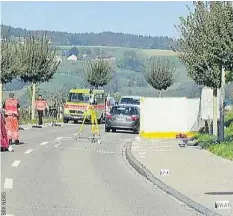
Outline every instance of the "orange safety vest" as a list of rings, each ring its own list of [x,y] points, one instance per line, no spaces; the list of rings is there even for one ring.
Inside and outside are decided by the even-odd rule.
[[[37,110],[44,111],[46,108],[47,102],[43,100],[36,100],[35,105]]]
[[[7,115],[11,115],[15,114],[13,115],[18,115],[18,110],[17,106],[19,102],[17,102],[19,101],[13,98],[10,98],[6,100],[5,103],[5,114]]]

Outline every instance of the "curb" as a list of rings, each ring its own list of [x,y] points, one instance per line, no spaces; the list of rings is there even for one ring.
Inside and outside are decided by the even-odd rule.
[[[186,196],[180,193],[164,183],[159,179],[154,176],[149,170],[134,157],[131,151],[132,143],[133,142],[131,142],[126,145],[125,152],[126,158],[127,160],[130,164],[136,171],[155,185],[157,186],[168,194],[174,197],[180,201],[184,203],[193,209],[194,209],[202,214],[206,215],[207,216],[223,216],[211,210],[192,200]]]

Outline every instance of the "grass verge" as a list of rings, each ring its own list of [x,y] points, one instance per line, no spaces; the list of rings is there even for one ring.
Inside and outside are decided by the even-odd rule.
[[[221,143],[217,142],[217,138],[214,136],[209,134],[199,133],[196,135],[196,139],[197,139],[199,144],[203,149],[207,149],[208,150],[212,153],[219,156],[223,157],[230,160],[233,160],[233,113],[228,113],[225,118],[226,122],[225,120],[225,140],[222,142]]]
[[[224,142],[219,144],[213,145],[208,148],[208,150],[214,154],[228,159],[233,160],[233,141],[231,142]]]

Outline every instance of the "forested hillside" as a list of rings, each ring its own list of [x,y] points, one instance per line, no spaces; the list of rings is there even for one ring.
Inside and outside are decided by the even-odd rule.
[[[96,33],[73,33],[54,31],[43,31],[41,30],[35,31],[19,28],[14,28],[10,26],[1,25],[1,35],[4,36],[23,37],[29,34],[29,33],[34,34],[40,34],[45,32],[51,39],[54,45],[61,45],[72,46],[70,45],[79,46],[104,46],[123,47],[127,47],[145,49],[162,49],[166,50],[171,49],[170,44],[171,46],[172,38],[166,37],[154,37],[138,35],[127,34],[121,33],[105,32],[94,34]]]

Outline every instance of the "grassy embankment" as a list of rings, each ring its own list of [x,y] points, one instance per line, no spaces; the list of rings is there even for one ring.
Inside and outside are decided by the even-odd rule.
[[[224,141],[220,143],[216,143],[216,138],[213,136],[209,134],[203,134],[199,133],[197,136],[197,140],[198,140],[202,148],[209,150],[212,153],[217,155],[228,159],[233,160],[233,112],[231,112],[227,114],[225,118],[225,139]]]

